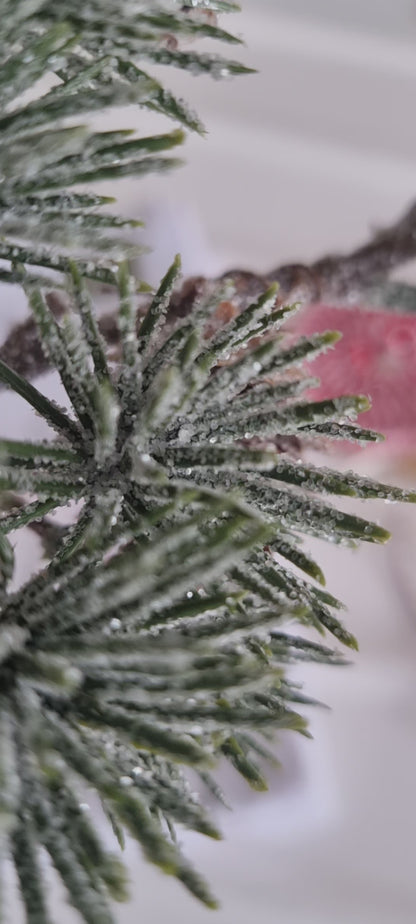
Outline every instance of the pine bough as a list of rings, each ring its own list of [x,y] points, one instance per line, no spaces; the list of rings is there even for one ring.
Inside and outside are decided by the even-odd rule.
[[[100,198],[68,191],[74,183],[161,167],[154,155],[179,140],[178,135],[134,141],[50,123],[109,105],[134,101],[163,111],[193,128],[198,127],[185,108],[132,63],[139,57],[205,71],[238,70],[238,65],[194,52],[173,51],[160,36],[199,34],[230,40],[230,36],[202,19],[143,3],[106,4],[73,0],[64,17],[58,4],[29,0],[1,3],[4,16],[0,159],[5,179],[2,189],[3,278],[24,285],[46,357],[58,372],[69,402],[63,409],[1,361],[0,381],[24,399],[51,426],[51,440],[36,443],[3,439],[0,443],[0,486],[3,512],[0,522],[0,844],[2,859],[13,858],[29,923],[50,923],[39,850],[45,848],[81,918],[90,924],[113,921],[109,899],[125,898],[125,874],[118,858],[108,853],[80,803],[84,786],[93,787],[121,846],[126,831],[140,842],[146,858],[177,878],[207,906],[216,906],[210,890],[183,855],[174,835],[177,823],[216,839],[220,836],[189,784],[186,769],[191,767],[217,792],[212,770],[219,757],[226,757],[255,790],[267,788],[259,762],[267,751],[262,739],[278,728],[308,733],[297,705],[310,702],[285,676],[285,665],[301,660],[342,663],[338,650],[288,631],[288,624],[310,626],[348,646],[357,644],[338,617],[341,604],[324,589],[324,575],[302,546],[303,533],[345,544],[386,541],[387,533],[376,524],[336,509],[327,498],[333,495],[415,501],[416,494],[301,462],[282,450],[282,438],[374,440],[377,436],[353,423],[367,399],[348,396],[320,403],[301,398],[310,383],[302,374],[302,362],[333,346],[338,337],[332,331],[290,343],[278,331],[296,306],[280,306],[274,285],[219,330],[207,324],[225,298],[233,300],[232,282],[197,301],[190,316],[172,322],[168,308],[181,267],[176,258],[136,328],[137,284],[119,253],[101,261],[80,258],[86,247],[102,248],[102,231],[118,221],[99,212]],[[118,288],[120,356],[111,360],[96,320],[86,277],[110,281]],[[46,565],[19,589],[10,591],[14,560],[11,536],[27,525],[44,532]],[[57,322],[45,297],[45,279],[32,268],[60,270],[72,304],[64,318]],[[61,81],[39,99],[26,103],[15,98],[52,68]],[[75,523],[65,528],[47,516],[67,505],[73,506]],[[232,9],[232,3],[192,3],[196,11]]]

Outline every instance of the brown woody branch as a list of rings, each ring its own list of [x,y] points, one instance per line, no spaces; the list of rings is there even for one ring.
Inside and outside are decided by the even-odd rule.
[[[272,282],[276,281],[280,284],[279,303],[290,303],[298,301],[305,303],[316,303],[321,301],[357,303],[365,294],[383,284],[388,278],[391,271],[416,257],[416,202],[396,224],[378,233],[368,243],[349,254],[328,256],[308,266],[300,264],[283,265],[263,275],[241,270],[231,270],[222,277],[233,277],[236,292],[233,302],[240,311]],[[31,319],[13,329],[0,350],[0,359],[24,377],[33,378],[48,370],[50,365],[43,352],[34,321]],[[185,281],[180,289],[171,298],[170,313],[172,320],[186,316],[191,312],[196,298],[220,281],[199,277],[195,277]],[[108,314],[99,319],[99,327],[108,344],[116,346],[118,341],[118,331],[115,315]],[[61,293],[52,292],[47,295],[48,304],[57,318],[66,312],[67,306]],[[145,308],[143,305],[138,310],[138,324]]]

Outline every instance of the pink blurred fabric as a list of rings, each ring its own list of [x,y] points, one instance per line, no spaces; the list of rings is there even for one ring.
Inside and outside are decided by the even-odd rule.
[[[294,320],[295,333],[307,335],[328,330],[339,330],[342,334],[342,339],[335,347],[309,364],[309,373],[321,379],[321,384],[309,392],[307,396],[318,399],[338,396],[343,393],[354,394],[364,394],[370,398],[372,405],[370,410],[360,415],[358,422],[361,426],[383,432],[387,441],[372,448],[380,452],[381,446],[390,453],[411,455],[416,457],[416,316],[363,308],[337,307],[321,304],[307,306]]]

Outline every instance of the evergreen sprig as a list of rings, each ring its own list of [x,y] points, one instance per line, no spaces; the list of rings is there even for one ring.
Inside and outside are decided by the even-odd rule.
[[[198,37],[234,43],[238,40],[217,25],[215,13],[235,11],[235,3],[200,0],[191,3],[96,0],[66,4],[42,0],[2,0],[0,46],[0,261],[0,280],[23,284],[46,360],[58,372],[68,400],[62,408],[1,360],[0,382],[20,396],[52,428],[49,441],[0,440],[0,863],[14,861],[28,924],[50,924],[41,849],[47,852],[81,918],[89,924],[112,924],[110,901],[126,898],[125,872],[117,856],[107,852],[82,803],[86,786],[94,788],[121,848],[127,831],[141,844],[145,857],[178,880],[210,908],[216,903],[208,887],[181,852],[174,831],[179,824],[213,838],[221,836],[189,784],[189,767],[221,798],[212,770],[224,756],[255,790],[267,788],[260,762],[271,755],[261,739],[278,727],[308,733],[298,707],[311,702],[285,675],[286,664],[307,660],[337,665],[345,660],[339,651],[288,630],[288,624],[312,627],[353,648],[357,643],[338,618],[342,604],[325,589],[323,572],[302,545],[305,533],[343,544],[385,541],[388,534],[377,524],[337,509],[328,498],[339,496],[415,501],[415,494],[349,474],[316,467],[290,455],[287,447],[322,437],[367,442],[380,438],[354,423],[357,415],[368,407],[367,398],[346,396],[317,403],[303,397],[310,383],[301,370],[303,362],[334,346],[339,336],[334,332],[288,341],[279,330],[297,306],[282,305],[274,284],[219,330],[222,301],[233,301],[232,282],[205,291],[185,318],[174,320],[171,301],[181,269],[176,258],[137,327],[137,281],[130,274],[120,229],[131,224],[105,211],[109,200],[81,187],[99,180],[168,169],[177,162],[165,154],[183,141],[183,129],[204,130],[198,118],[147,71],[148,64],[166,64],[219,78],[247,71],[239,63],[194,50],[186,41]],[[178,126],[168,134],[142,138],[127,131],[97,132],[87,125],[93,112],[127,104],[164,114]],[[115,359],[103,341],[87,279],[110,283],[118,289],[119,354]],[[22,586],[13,589],[15,532],[29,526],[43,541],[45,565]],[[70,297],[67,311],[57,318],[50,306],[45,271],[57,272]],[[59,524],[60,508],[73,507],[73,525]]]
[[[84,276],[112,284],[117,270],[115,264],[131,247],[119,231],[141,223],[111,214],[105,207],[115,200],[82,189],[84,184],[171,169],[181,161],[165,154],[184,142],[184,129],[203,133],[204,127],[196,115],[146,70],[154,64],[172,65],[195,74],[207,73],[219,79],[229,75],[244,73],[249,69],[232,60],[185,47],[187,40],[200,37],[238,45],[239,39],[195,13],[201,11],[233,11],[234,4],[210,2],[186,4],[104,0],[75,0],[70,4],[44,0],[3,0],[1,7],[0,64],[0,260],[5,261],[0,276],[6,282],[19,281],[19,265],[67,273],[69,258],[76,257]],[[97,132],[88,124],[92,113],[127,105],[162,114],[177,124],[173,132],[144,138],[129,130]]]
[[[208,888],[181,853],[172,832],[178,823],[213,837],[220,836],[187,782],[186,765],[206,774],[220,755],[226,757],[254,789],[267,788],[258,760],[264,750],[253,734],[281,727],[307,732],[297,705],[310,701],[285,679],[284,664],[307,659],[339,664],[343,657],[325,646],[285,632],[287,621],[314,626],[353,648],[356,642],[339,620],[339,602],[323,588],[323,572],[300,546],[303,532],[338,542],[384,542],[388,534],[378,525],[338,510],[318,495],[345,495],[415,501],[416,495],[350,474],[343,475],[289,458],[272,439],[277,433],[299,438],[336,425],[338,435],[355,433],[350,420],[368,405],[363,398],[344,397],[331,402],[304,401],[301,362],[332,346],[338,337],[328,332],[287,346],[278,331],[292,307],[276,307],[276,285],[219,331],[206,323],[217,311],[225,292],[214,293],[194,306],[191,319],[171,321],[166,311],[181,267],[177,258],[151,301],[137,333],[135,285],[124,262],[118,272],[120,359],[111,363],[100,334],[88,291],[77,266],[72,263],[69,284],[73,309],[58,323],[39,288],[24,282],[45,353],[56,368],[68,396],[68,409],[60,408],[1,363],[0,378],[39,412],[57,435],[48,442],[1,441],[0,486],[12,499],[0,522],[2,593],[0,624],[3,791],[2,812],[7,822],[7,851],[14,857],[29,920],[48,921],[37,846],[43,844],[64,882],[72,902],[87,922],[112,921],[107,898],[124,896],[124,874],[118,862],[106,853],[80,803],[83,785],[94,786],[120,840],[125,829],[140,841],[146,857],[177,878],[206,905],[216,904]],[[7,535],[74,500],[82,506],[73,527],[55,530],[47,567],[12,594],[6,592],[13,573],[13,552]],[[267,320],[268,340],[257,342]],[[297,575],[302,570],[314,583]]]

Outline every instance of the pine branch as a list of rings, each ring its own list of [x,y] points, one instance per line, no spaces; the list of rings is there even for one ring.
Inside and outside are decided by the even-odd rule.
[[[109,199],[72,189],[75,184],[171,168],[175,160],[164,155],[183,140],[182,129],[144,139],[123,131],[99,133],[73,121],[99,110],[127,103],[158,112],[192,130],[203,131],[199,118],[142,68],[144,62],[171,65],[217,77],[246,72],[237,62],[189,49],[187,42],[199,37],[237,43],[218,23],[216,13],[234,11],[235,3],[205,0],[181,4],[105,0],[73,1],[70,6],[45,0],[5,0],[2,10],[0,104],[2,193],[0,198],[1,280],[24,285],[32,318],[11,334],[0,353],[0,381],[38,412],[53,432],[46,442],[0,439],[0,859],[14,860],[28,923],[47,924],[50,919],[38,848],[46,850],[81,918],[89,924],[112,924],[109,898],[126,898],[125,875],[119,861],[105,850],[96,830],[79,806],[82,787],[94,788],[121,848],[127,831],[138,841],[146,858],[177,879],[209,908],[217,905],[208,887],[182,854],[174,831],[178,824],[217,839],[220,835],[187,782],[186,767],[192,767],[219,799],[223,798],[211,773],[221,756],[256,790],[267,788],[258,760],[271,757],[255,735],[283,728],[309,734],[300,709],[314,702],[286,678],[286,664],[308,660],[341,665],[344,656],[326,645],[286,632],[287,622],[315,629],[354,649],[358,644],[340,620],[341,603],[323,588],[325,575],[301,544],[308,533],[342,544],[385,541],[389,534],[379,525],[337,509],[333,496],[378,497],[415,503],[416,493],[310,465],[289,455],[306,437],[371,441],[379,436],[354,424],[356,416],[369,405],[361,395],[316,402],[304,400],[303,362],[334,346],[339,336],[330,331],[296,341],[285,337],[284,324],[300,298],[341,297],[365,287],[384,294],[387,271],[414,254],[414,209],[396,226],[348,257],[328,258],[308,267],[283,267],[263,277],[237,271],[234,281],[195,279],[176,289],[181,265],[177,257],[152,297],[140,299],[125,259],[129,243],[113,233],[130,224],[103,211]],[[23,586],[11,591],[15,560],[10,533],[29,526],[42,538],[45,562]],[[120,296],[117,315],[98,319],[86,282],[90,278],[112,284]],[[52,366],[59,373],[69,407],[60,409],[28,381]],[[49,516],[74,499],[79,504],[75,523],[65,528]],[[28,98],[22,94],[52,74],[51,86]],[[44,269],[58,273],[59,292],[51,291]]]
[[[172,842],[170,834],[177,822],[216,837],[215,830],[189,793],[180,766],[189,764],[205,773],[220,754],[256,789],[266,788],[249,735],[260,728],[290,728],[306,733],[305,723],[293,705],[309,701],[284,680],[284,664],[308,658],[339,664],[339,653],[278,630],[289,619],[327,631],[349,647],[357,644],[338,618],[339,602],[328,593],[294,575],[292,564],[322,584],[322,571],[299,546],[300,533],[318,534],[333,541],[386,541],[382,528],[316,500],[315,493],[416,500],[416,494],[290,460],[280,447],[257,448],[252,439],[279,431],[298,438],[306,428],[332,427],[367,406],[363,399],[347,398],[324,402],[301,401],[303,382],[293,374],[303,359],[333,344],[332,334],[303,339],[288,348],[277,331],[290,310],[281,307],[273,287],[220,329],[207,328],[204,306],[195,306],[193,328],[166,313],[179,269],[175,261],[138,325],[133,287],[126,264],[119,271],[120,307],[115,329],[120,340],[120,363],[111,365],[92,304],[77,269],[73,266],[68,302],[45,302],[40,291],[28,286],[29,297],[43,352],[56,364],[79,424],[3,365],[3,379],[58,429],[59,438],[42,444],[2,440],[0,484],[6,492],[6,511],[0,520],[2,595],[0,614],[3,705],[15,729],[21,792],[33,792],[31,802],[18,801],[10,846],[20,878],[28,877],[22,894],[28,909],[44,907],[40,881],[36,887],[37,839],[44,845],[85,921],[110,920],[106,892],[122,897],[122,879],[109,877],[109,863],[93,831],[79,813],[73,774],[97,788],[120,840],[126,827],[140,842],[147,857],[178,877],[193,894],[212,906],[212,896]],[[7,533],[30,523],[45,533],[45,516],[71,497],[82,498],[85,506],[73,527],[49,534],[46,569],[13,594],[6,592],[14,567]],[[60,768],[44,767],[45,748],[60,754]],[[206,300],[215,315],[224,294],[221,289]],[[166,832],[155,823],[154,812],[167,820]],[[268,340],[257,343],[268,319]],[[24,731],[22,715],[34,717]]]
[[[106,109],[132,104],[160,113],[191,131],[205,131],[198,118],[143,68],[141,64],[168,64],[196,73],[207,73],[217,78],[249,71],[234,60],[180,47],[191,38],[206,38],[237,45],[241,41],[194,9],[190,16],[188,8],[169,10],[155,3],[137,4],[107,0],[104,18],[101,2],[91,2],[87,8],[78,0],[70,6],[51,2],[34,3],[22,0],[18,15],[9,1],[2,10],[2,33],[0,41],[0,170],[3,178],[0,200],[0,258],[8,264],[1,270],[4,281],[18,281],[18,264],[68,273],[70,260],[76,258],[83,275],[102,282],[115,283],[115,263],[131,251],[131,243],[119,230],[136,224],[101,209],[112,201],[105,197],[73,190],[76,185],[129,176],[142,176],[153,171],[169,170],[181,162],[164,154],[184,142],[184,132],[179,129],[153,137],[133,137],[130,130],[95,132],[86,124],[72,122]],[[233,4],[210,4],[205,9],[232,11]],[[35,94],[26,99],[25,92],[35,86]]]

